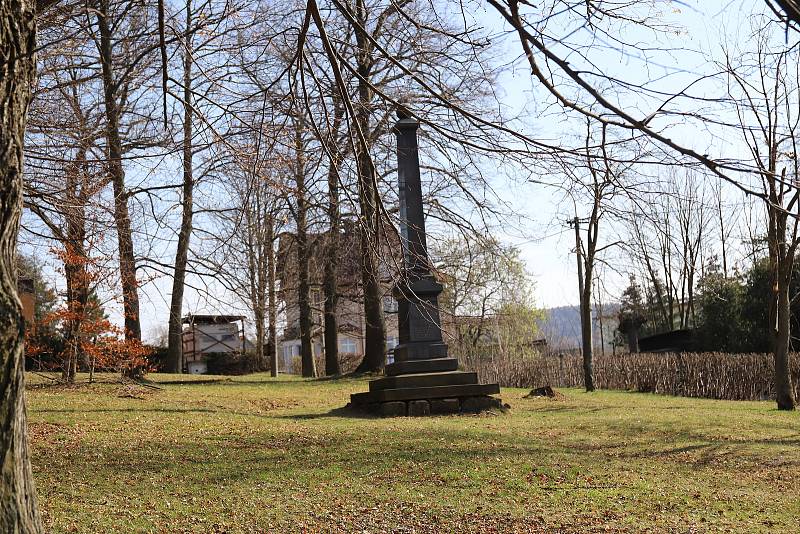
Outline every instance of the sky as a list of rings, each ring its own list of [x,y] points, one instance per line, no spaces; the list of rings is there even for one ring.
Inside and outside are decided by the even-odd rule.
[[[578,298],[574,232],[565,222],[576,215],[576,207],[556,189],[521,182],[514,169],[499,169],[493,174],[492,185],[496,194],[514,216],[496,231],[502,240],[518,247],[535,284],[536,305],[544,308],[577,304]],[[720,35],[728,35],[738,40],[746,30],[742,13],[764,9],[763,2],[731,1],[688,1],[658,2],[656,6],[668,20],[676,24],[677,29],[668,42],[657,42],[655,34],[645,31],[633,32],[625,30],[626,40],[657,48],[672,47],[670,54],[652,52],[646,69],[634,50],[620,51],[613,47],[594,56],[600,68],[630,79],[657,79],[659,88],[665,92],[676,91],[707,68],[699,51],[712,55],[718,54]],[[538,139],[555,140],[574,137],[577,125],[564,123],[557,114],[541,108],[548,98],[521,60],[519,45],[512,35],[497,39],[494,45],[503,48],[502,58],[511,65],[500,80],[502,103],[511,114],[528,113],[527,118],[516,125],[525,133]],[[143,333],[146,341],[153,341],[165,332],[171,285],[170,278],[163,276],[143,284],[141,297]],[[186,291],[184,313],[237,313],[245,311],[228,304],[210,302],[190,286]],[[627,283],[623,255],[611,250],[609,258],[618,264],[618,272],[605,272],[604,301],[615,300]],[[693,146],[708,147],[722,146],[724,140],[706,140],[692,128],[678,128],[671,130],[677,139]],[[471,13],[474,21],[485,26],[490,33],[500,34],[504,28],[499,16],[490,9],[483,8]],[[653,102],[635,98],[619,104],[645,114]],[[570,38],[578,41],[596,36],[585,28]],[[157,252],[164,258],[175,257],[170,243]],[[51,264],[49,276],[55,285],[62,285],[59,274]],[[609,240],[616,240],[618,229],[613,227],[602,229]],[[119,304],[109,303],[108,308],[115,317]],[[586,207],[579,205],[577,215],[586,216]],[[135,179],[135,172],[128,174]]]
[[[537,304],[545,308],[578,304],[578,297],[574,231],[565,222],[576,215],[576,206],[558,191],[540,185],[520,184],[504,175],[497,179],[497,192],[524,220],[521,228],[507,234],[507,241],[518,246],[536,285]],[[666,92],[682,90],[687,82],[708,69],[704,55],[719,56],[721,34],[735,41],[746,31],[745,14],[753,10],[761,11],[764,3],[741,1],[689,1],[659,3],[668,19],[679,27],[668,43],[669,47],[683,49],[664,54],[652,53],[646,72],[642,60],[632,51],[597,54],[599,67],[617,73],[629,81],[637,78],[629,73],[641,71],[642,80],[648,78],[658,79],[658,88]],[[524,65],[507,72],[500,85],[506,90],[506,104],[516,109],[530,107],[532,101],[543,100],[542,90]],[[600,291],[606,302],[616,299],[628,283],[624,259],[620,249],[610,249],[607,257],[619,268],[618,272],[608,269],[603,270],[604,284]],[[715,144],[719,153],[735,149],[729,140],[705,139],[707,133],[689,127],[670,129],[671,135],[678,141],[713,154]],[[554,140],[575,130],[569,125],[565,131],[563,122],[543,120],[531,117],[529,134]],[[652,34],[643,31],[627,35],[628,41],[641,43],[645,46],[659,46]],[[601,228],[601,245],[618,239],[620,229],[613,224]],[[646,103],[628,100],[619,102],[623,107],[642,110],[640,117],[647,117]],[[506,45],[509,55],[519,54],[517,42],[512,39]],[[577,215],[584,218],[588,213],[588,206],[577,205]],[[740,199],[737,193],[728,191],[730,197]],[[493,13],[486,11],[487,18]]]

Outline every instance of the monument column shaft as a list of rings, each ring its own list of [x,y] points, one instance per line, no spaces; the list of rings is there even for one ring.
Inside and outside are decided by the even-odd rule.
[[[418,151],[417,131],[419,124],[415,119],[403,118],[396,123],[394,130],[397,136],[397,151],[401,231],[404,242],[404,265],[410,278],[417,278],[430,274],[430,267],[428,258]]]
[[[397,138],[398,176],[402,242],[404,257],[402,278],[394,290],[398,301],[398,313],[399,345],[395,350],[396,361],[442,358],[447,357],[447,347],[442,341],[441,323],[437,298],[443,287],[433,278],[427,248],[417,137],[419,123],[411,117],[401,117],[393,128]]]
[[[370,381],[369,391],[351,395],[352,406],[383,415],[427,415],[433,413],[475,412],[493,407],[502,406],[499,400],[488,396],[499,392],[499,384],[479,384],[476,372],[459,371],[457,358],[448,357],[448,346],[443,342],[438,297],[444,288],[435,280],[427,249],[417,138],[419,123],[400,105],[398,120],[393,129],[397,137],[398,178],[403,258],[401,276],[394,288],[394,295],[398,301],[398,315],[399,345],[394,349],[395,361],[385,367],[385,377]]]

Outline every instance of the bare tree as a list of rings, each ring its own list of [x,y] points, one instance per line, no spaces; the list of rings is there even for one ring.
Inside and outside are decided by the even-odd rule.
[[[89,308],[89,299],[97,273],[89,253],[99,244],[98,234],[109,226],[102,213],[100,194],[105,187],[105,177],[96,161],[103,159],[98,143],[102,136],[102,110],[91,98],[91,86],[96,80],[77,41],[68,38],[76,29],[68,17],[59,17],[58,23],[48,24],[40,34],[40,42],[38,83],[29,113],[26,140],[26,150],[29,163],[26,173],[25,205],[45,227],[33,230],[27,223],[23,227],[25,236],[51,236],[49,244],[57,253],[63,265],[66,286],[64,324],[64,349],[62,353],[62,379],[68,382],[74,381],[78,363],[83,356],[82,330]],[[53,43],[71,42],[73,53],[66,57],[61,47]]]
[[[758,170],[768,223],[766,232],[772,293],[769,309],[769,332],[774,358],[776,400],[779,410],[794,410],[795,402],[789,363],[791,344],[791,301],[790,288],[794,264],[800,242],[798,227],[800,223],[800,167],[798,150],[800,115],[797,111],[800,100],[800,64],[796,47],[777,48],[773,25],[756,19],[755,46],[753,51],[728,50],[724,67],[728,78],[728,93],[736,109],[742,139],[749,149],[753,164]]]
[[[139,292],[136,271],[136,262],[128,203],[129,195],[126,189],[123,162],[124,151],[121,130],[121,120],[129,87],[125,77],[117,76],[116,69],[118,63],[114,56],[115,28],[119,28],[120,21],[115,17],[114,6],[110,0],[100,0],[96,14],[99,37],[98,42],[99,59],[102,69],[103,91],[106,120],[107,162],[107,172],[114,191],[114,214],[118,240],[121,285],[122,286],[125,332],[126,339],[141,340],[141,327],[139,307]]]
[[[193,218],[193,197],[194,183],[193,160],[193,124],[194,120],[192,67],[194,59],[193,36],[190,31],[193,23],[193,12],[191,0],[187,0],[185,8],[185,34],[183,38],[183,95],[182,102],[184,110],[183,123],[183,148],[182,155],[183,179],[181,205],[181,221],[178,233],[168,327],[168,357],[170,370],[175,373],[182,373],[182,314],[185,280]]]
[[[343,151],[337,146],[340,141],[340,132],[344,116],[344,108],[340,97],[333,91],[332,103],[333,107],[333,121],[330,127],[332,133],[331,154],[327,175],[328,197],[327,211],[328,219],[328,234],[326,242],[324,274],[323,278],[324,302],[324,337],[325,359],[325,375],[339,375],[340,369],[338,351],[338,321],[337,316],[338,292],[338,267],[340,220],[341,216],[340,211],[339,175]]]
[[[601,220],[611,208],[610,204],[622,183],[620,173],[612,167],[606,135],[606,128],[601,129],[600,140],[594,142],[592,134],[591,123],[587,121],[587,130],[585,146],[585,163],[588,174],[588,180],[581,179],[575,172],[576,167],[565,168],[565,173],[571,176],[578,189],[577,193],[588,197],[591,206],[586,222],[586,244],[583,248],[580,230],[580,218],[576,216],[573,222],[576,235],[576,252],[578,259],[582,352],[583,358],[584,384],[586,391],[594,391],[592,313],[593,288],[598,255],[616,243],[599,246],[600,226]]]

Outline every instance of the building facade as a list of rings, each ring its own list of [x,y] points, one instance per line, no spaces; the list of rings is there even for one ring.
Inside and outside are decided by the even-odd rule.
[[[339,244],[337,288],[338,298],[336,311],[338,327],[337,336],[340,360],[360,360],[364,352],[365,318],[364,314],[360,264],[360,246],[358,232],[354,224],[345,222],[339,237]],[[301,347],[299,322],[298,278],[295,234],[285,233],[279,237],[277,272],[279,295],[284,310],[285,326],[279,340],[280,371],[298,373]],[[313,354],[320,359],[324,354],[324,300],[323,283],[325,252],[329,233],[308,234],[310,300],[312,311],[312,325],[311,334]],[[387,361],[392,362],[394,347],[398,344],[397,303],[391,293],[396,279],[393,273],[397,272],[395,266],[399,265],[399,246],[391,247],[388,242],[397,242],[396,238],[388,237],[379,264],[386,331]]]

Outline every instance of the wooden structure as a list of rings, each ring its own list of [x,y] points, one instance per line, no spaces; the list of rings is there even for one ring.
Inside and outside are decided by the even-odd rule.
[[[182,319],[182,324],[186,325],[182,331],[183,365],[184,371],[194,374],[202,374],[207,371],[206,360],[209,355],[216,354],[224,354],[243,353],[245,348],[244,323],[245,316],[235,315],[196,315],[190,314]]]

